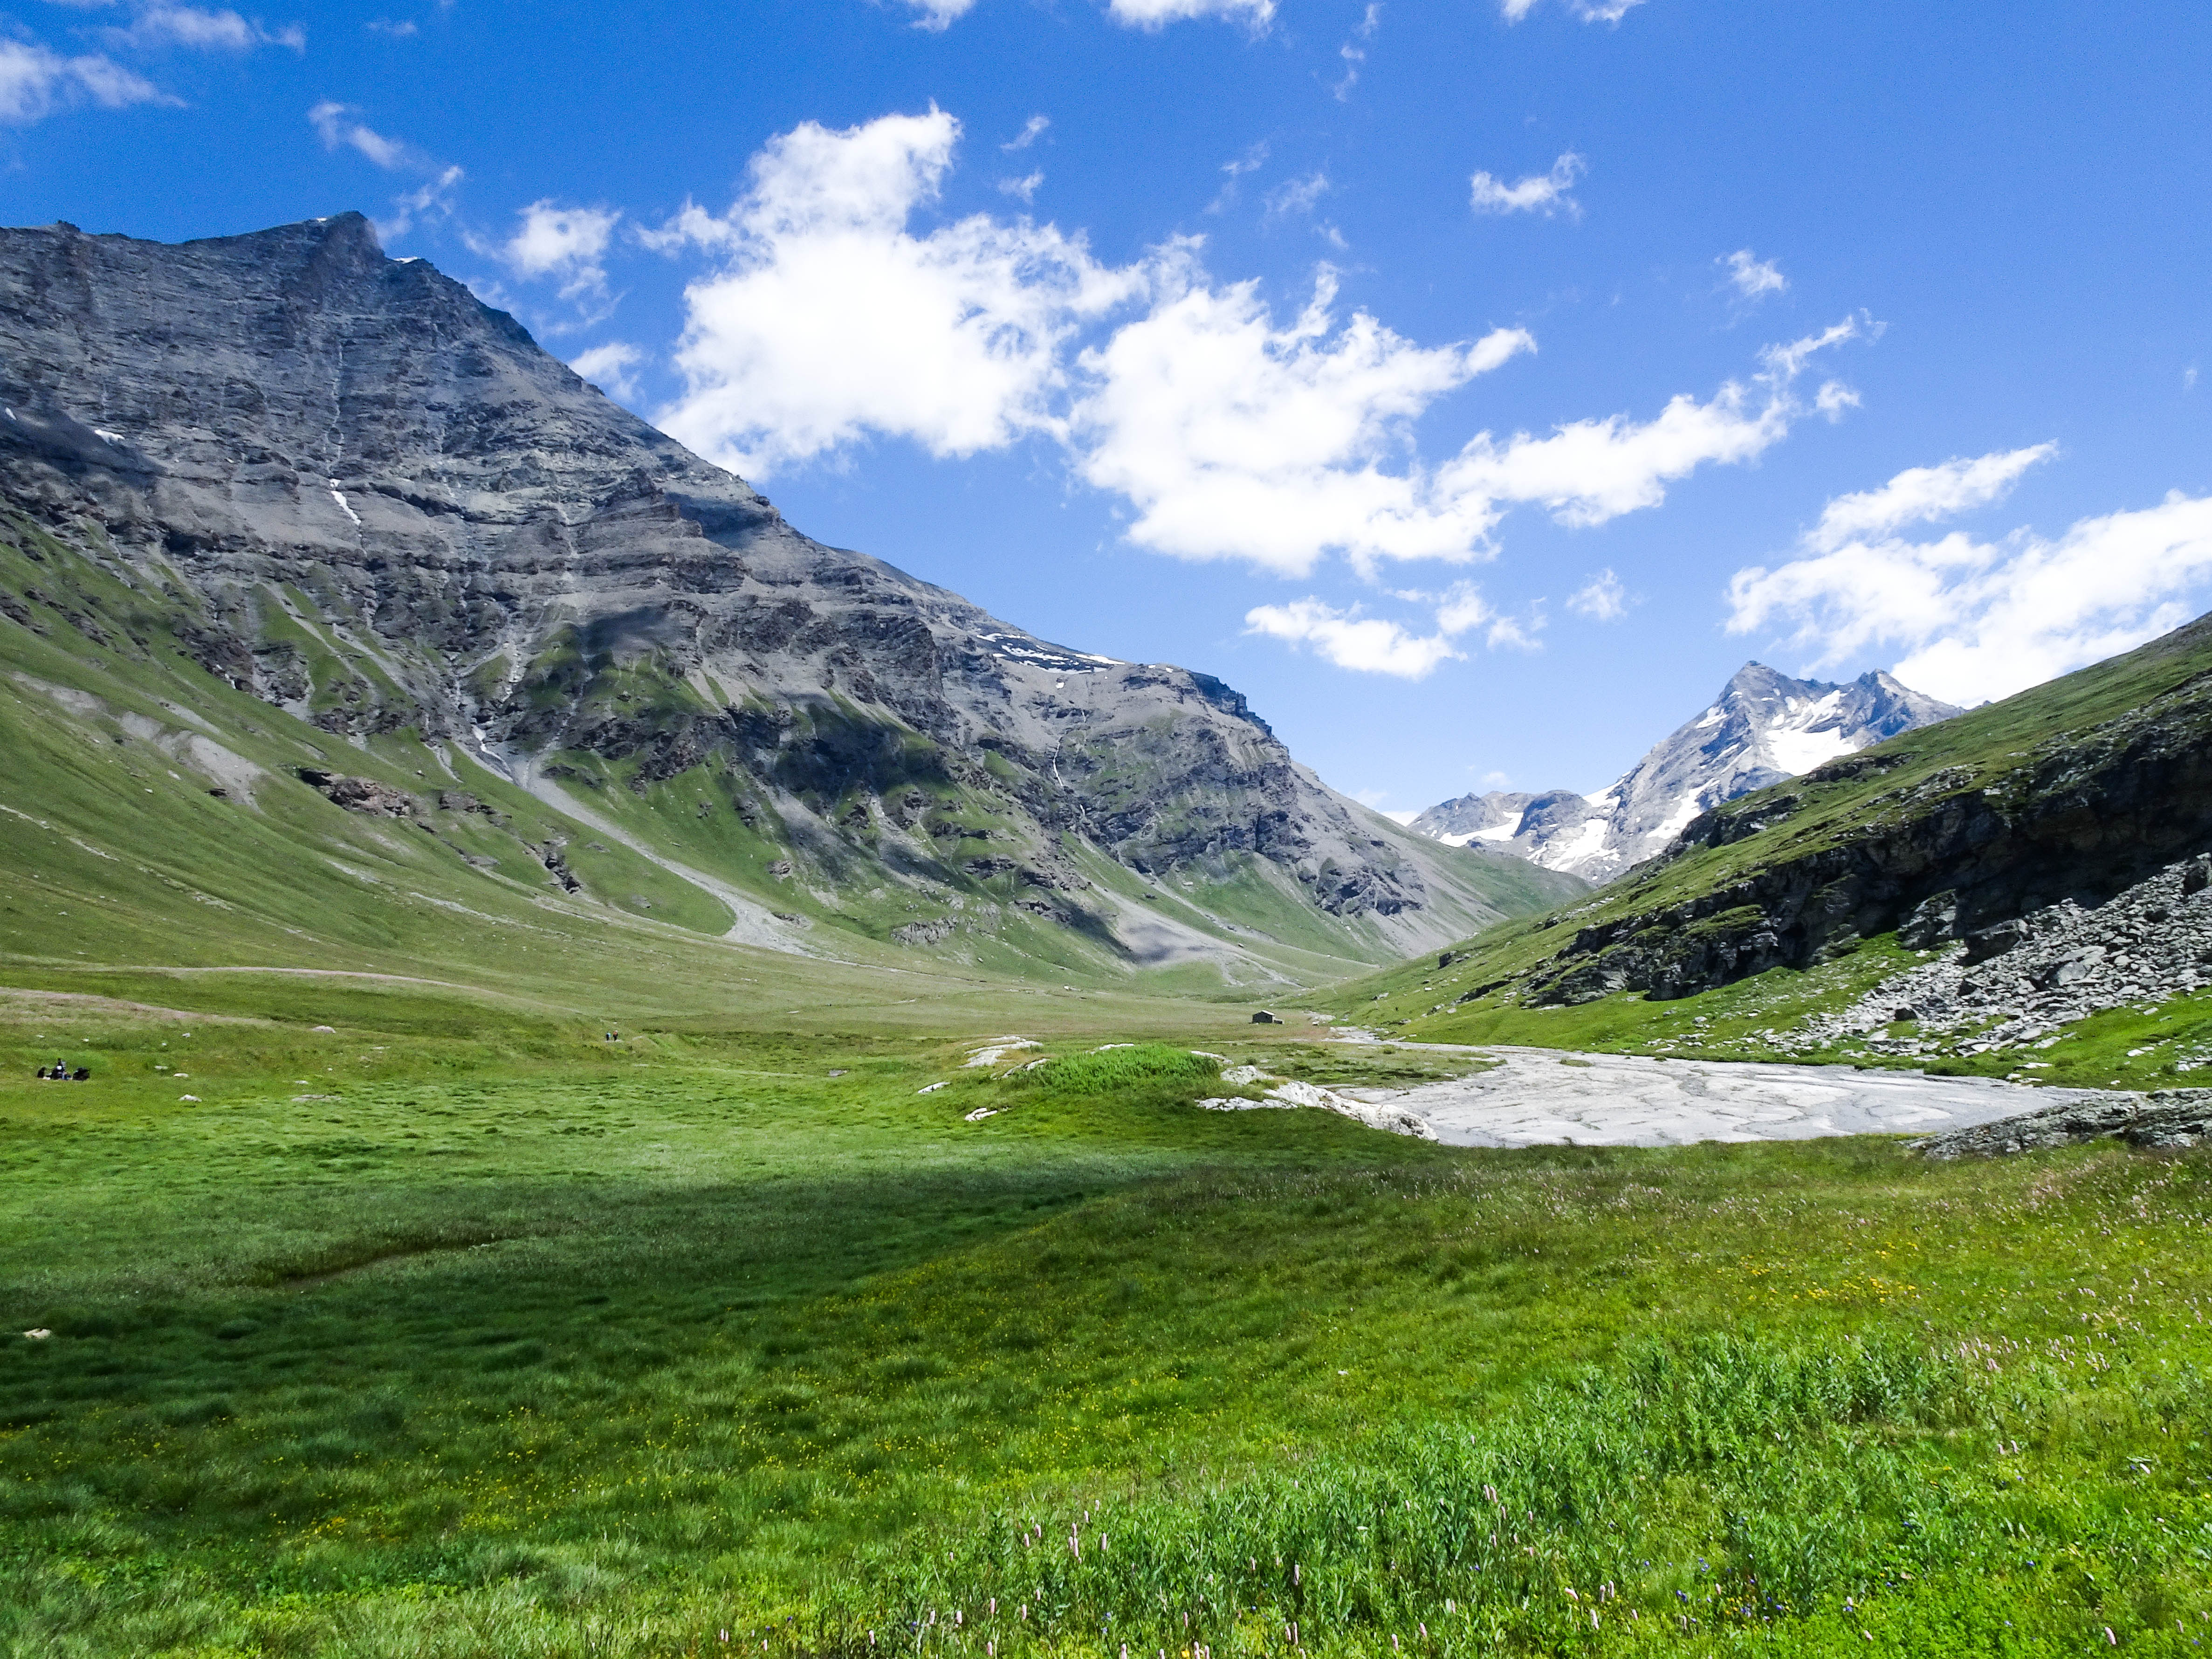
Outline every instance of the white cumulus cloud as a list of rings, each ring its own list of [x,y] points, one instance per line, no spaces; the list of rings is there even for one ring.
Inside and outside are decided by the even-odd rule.
[[[1252,282],[1217,288],[1206,279],[1189,243],[1163,257],[1154,277],[1152,309],[1079,359],[1088,391],[1075,407],[1074,434],[1086,480],[1128,500],[1138,510],[1128,536],[1139,545],[1188,558],[1237,557],[1291,575],[1304,574],[1325,551],[1338,550],[1364,567],[1380,558],[1467,557],[1491,525],[1486,504],[1436,487],[1418,466],[1386,466],[1407,446],[1408,424],[1437,398],[1535,346],[1525,330],[1498,329],[1472,343],[1425,348],[1402,338],[1363,310],[1340,326],[1333,313],[1336,279],[1324,269],[1311,302],[1289,325],[1278,328]]]
[[[1815,667],[1887,650],[1901,652],[1891,672],[1915,688],[1961,704],[2007,696],[2164,633],[2197,611],[2212,574],[2212,499],[2172,493],[2159,505],[2082,519],[2056,538],[2022,529],[1994,542],[1957,530],[1934,539],[1910,539],[1901,531],[1996,501],[2021,472],[2053,453],[2047,444],[1902,473],[1881,489],[1837,499],[1802,544],[1802,556],[1774,568],[1752,567],[1736,573],[1728,591],[1731,632],[1795,624],[1794,641],[1813,652]]]
[[[149,82],[96,53],[64,58],[35,41],[0,37],[0,123],[27,126],[59,110],[88,102],[112,110],[139,104],[176,104]]]
[[[544,198],[520,210],[521,224],[512,237],[495,250],[496,255],[520,279],[558,281],[562,297],[570,299],[605,291],[605,274],[601,262],[622,216],[618,210],[562,206]]]
[[[1509,185],[1486,171],[1477,171],[1471,178],[1471,205],[1476,212],[1488,214],[1535,212],[1547,216],[1562,211],[1571,217],[1579,217],[1580,207],[1569,192],[1577,179],[1587,169],[1582,156],[1571,151],[1562,154],[1547,173],[1526,176]]]
[[[1742,299],[1753,301],[1788,290],[1788,281],[1774,261],[1759,261],[1749,248],[1737,250],[1717,261],[1725,270],[1728,282]]]
[[[908,227],[913,214],[936,199],[962,129],[955,118],[933,108],[927,115],[892,116],[839,132],[809,122],[774,140],[752,161],[749,189],[725,218],[691,207],[652,240],[666,248],[690,243],[715,253],[721,267],[687,288],[688,325],[675,362],[687,390],[659,418],[670,432],[723,465],[761,477],[877,434],[909,438],[940,457],[998,448],[1025,434],[1063,429],[1054,399],[1066,381],[1063,352],[1079,321],[1098,316],[1138,290],[1135,273],[1107,270],[1057,228],[974,215],[919,235]]]

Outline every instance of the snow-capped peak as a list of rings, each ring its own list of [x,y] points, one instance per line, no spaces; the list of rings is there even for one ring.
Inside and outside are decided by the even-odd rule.
[[[1569,791],[1468,796],[1432,807],[1413,822],[1414,830],[1461,846],[1473,840],[1602,883],[1659,851],[1698,815],[1723,803],[1905,732],[1950,716],[1960,710],[1908,689],[1878,670],[1847,684],[1800,681],[1753,661],[1733,676],[1715,702],[1662,741],[1610,789],[1587,798]]]

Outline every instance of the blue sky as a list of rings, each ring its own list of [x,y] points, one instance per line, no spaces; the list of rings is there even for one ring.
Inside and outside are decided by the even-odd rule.
[[[1214,672],[1237,686],[1326,780],[1387,808],[1412,809],[1477,787],[1601,787],[1750,658],[1837,678],[1879,666],[1956,702],[2002,695],[2146,637],[2212,605],[2211,132],[2202,109],[2212,12],[2199,5],[1731,4],[1700,0],[792,0],[789,4],[215,6],[17,2],[0,27],[0,187],[6,220],[168,239],[233,233],[358,206],[386,242],[468,281],[634,409],[751,477],[810,534],[876,554],[1062,643]]]

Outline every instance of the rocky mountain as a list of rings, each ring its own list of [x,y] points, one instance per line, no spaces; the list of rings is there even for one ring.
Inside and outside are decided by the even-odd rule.
[[[354,215],[173,246],[56,226],[0,233],[0,506],[27,557],[51,544],[125,586],[128,607],[66,603],[27,574],[0,601],[12,622],[135,659],[179,647],[206,673],[330,740],[323,784],[381,762],[454,789],[479,774],[512,782],[587,833],[619,838],[726,905],[739,938],[799,950],[823,925],[944,957],[993,948],[1103,967],[1370,961],[1431,945],[1560,894],[1506,859],[1441,848],[1337,795],[1297,763],[1238,693],[1203,672],[1122,661],[1041,640],[881,561],[805,538],[761,494],[621,409],[540,349],[521,326],[422,261],[386,258],[365,219]]]
[[[1833,759],[1960,712],[1876,671],[1843,684],[1794,679],[1753,661],[1734,675],[1712,704],[1665,738],[1605,793],[1586,798],[1572,791],[1471,795],[1434,806],[1412,821],[1413,830],[1452,845],[1487,844],[1548,867],[1603,883],[1662,850],[1674,835],[1701,813]]]

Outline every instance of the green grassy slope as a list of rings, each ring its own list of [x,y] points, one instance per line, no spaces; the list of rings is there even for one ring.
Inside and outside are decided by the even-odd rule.
[[[2212,638],[2195,626],[2116,659],[1898,738],[1718,808],[1715,844],[1642,866],[1583,901],[1503,925],[1453,949],[1443,969],[1432,956],[1336,987],[1326,1004],[1339,1015],[1411,1038],[1612,1048],[1719,1058],[1769,1058],[1757,1036],[1811,1012],[1843,1007],[1881,978],[1920,959],[1887,934],[1858,942],[1806,970],[1780,967],[1693,996],[1657,1001],[1632,990],[1572,1006],[1548,1006],[1535,994],[1559,970],[1563,950],[1578,932],[1638,917],[1682,934],[1735,921],[1731,912],[1683,927],[1662,921],[1760,876],[1942,811],[1945,803],[1984,793],[2002,806],[2066,784],[2075,757],[2106,744],[2111,725],[2164,708],[2202,744],[2212,734],[2202,691],[2212,664]],[[2045,1082],[2158,1086],[2185,1077],[2177,1068],[2212,1042],[2212,1006],[2184,995],[2162,1007],[2099,1016],[2037,1055]],[[1948,1071],[2007,1075],[2023,1064],[2022,1054],[2000,1052],[1914,1062]],[[1886,1063],[1855,1046],[1820,1057]],[[2150,1041],[2157,1054],[2130,1054]]]
[[[1040,1071],[976,1071],[941,1036],[600,1031],[415,989],[361,994],[342,1009],[290,981],[334,1030],[252,1013],[214,1017],[26,992],[0,1000],[0,1644],[22,1653],[226,1655],[1075,1654],[1154,1655],[2064,1651],[2193,1652],[2212,1615],[2212,1417],[2204,1388],[2212,1160],[2087,1150],[1986,1164],[1926,1165],[1879,1141],[1625,1152],[1455,1152],[1307,1112],[1193,1110],[1218,1083],[1152,1026],[1103,1024],[1048,1043]],[[1425,1070],[1436,1056],[1334,1050],[1312,1069]],[[94,1057],[94,1083],[41,1085],[28,1073],[56,1049]],[[1296,1043],[1238,1044],[1224,1031],[1203,1047],[1301,1069]]]

